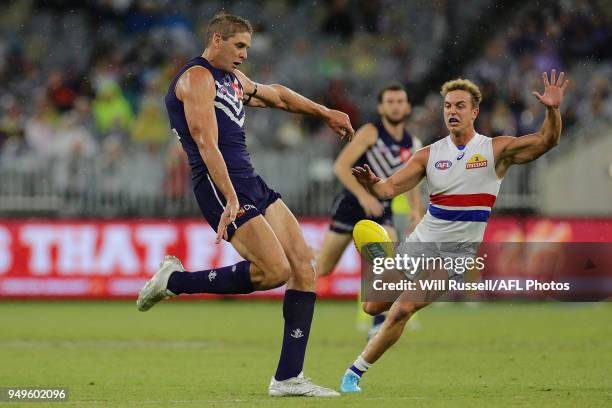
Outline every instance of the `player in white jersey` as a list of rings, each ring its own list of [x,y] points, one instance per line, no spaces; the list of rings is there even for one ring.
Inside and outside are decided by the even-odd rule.
[[[568,84],[562,71],[557,79],[556,71],[552,70],[549,83],[548,73],[543,73],[544,94],[532,93],[545,107],[547,112],[539,132],[518,137],[502,136],[492,139],[477,133],[474,128],[474,122],[479,112],[481,93],[477,86],[469,80],[459,79],[447,82],[442,86],[441,93],[444,99],[444,122],[450,133],[447,137],[418,151],[402,169],[384,181],[377,177],[368,166],[353,168],[353,175],[374,195],[382,199],[390,198],[414,188],[423,178],[427,179],[430,196],[430,203],[426,215],[400,249],[410,252],[410,247],[417,247],[419,255],[421,251],[432,252],[438,256],[459,256],[458,250],[469,257],[482,240],[487,221],[502,180],[511,165],[532,162],[559,143],[562,125],[559,107]],[[388,316],[378,333],[373,337],[351,367],[344,374],[340,388],[341,392],[359,392],[361,376],[399,339],[407,322],[414,313],[442,294],[441,292],[412,290],[404,292],[393,302],[364,302],[364,309],[368,314],[377,315],[389,309]],[[422,271],[429,273],[448,273],[448,279],[458,278],[454,270],[442,271]]]

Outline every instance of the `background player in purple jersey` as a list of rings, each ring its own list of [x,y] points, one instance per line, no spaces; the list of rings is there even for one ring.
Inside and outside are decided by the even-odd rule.
[[[351,142],[346,145],[336,160],[334,167],[335,173],[343,185],[343,191],[336,196],[332,205],[330,229],[326,234],[320,250],[317,254],[318,271],[321,276],[331,274],[352,238],[353,227],[359,220],[370,219],[382,225],[387,231],[393,241],[398,241],[398,234],[393,225],[393,214],[391,208],[391,200],[381,200],[368,192],[351,173],[353,166],[362,166],[367,163],[373,169],[377,176],[384,179],[389,177],[403,166],[416,151],[422,147],[421,141],[411,136],[405,129],[405,121],[411,111],[411,107],[406,90],[401,84],[392,83],[381,89],[378,95],[378,104],[377,108],[380,119],[375,122],[366,124],[359,129]],[[425,212],[419,189],[412,189],[406,193],[411,208],[409,225],[413,227],[419,222]],[[377,327],[384,321],[384,314],[374,317],[374,329],[371,334],[375,332]]]
[[[347,115],[316,103],[283,86],[256,84],[236,68],[246,60],[251,41],[252,28],[248,21],[238,16],[218,13],[208,24],[205,50],[202,55],[191,60],[181,69],[170,86],[165,99],[171,125],[187,154],[192,169],[194,192],[203,215],[217,232],[217,243],[226,238],[246,260],[236,264],[214,270],[186,272],[176,257],[166,257],[159,270],[139,293],[138,310],[145,311],[164,298],[185,293],[208,293],[241,294],[278,287],[287,283],[282,313],[285,320],[283,344],[278,368],[269,386],[269,396],[303,395],[308,396],[336,396],[337,392],[314,384],[301,373],[314,310],[316,269],[313,253],[306,243],[296,219],[280,198],[255,172],[247,152],[243,126],[245,117],[244,106],[270,107],[316,116],[342,137],[352,138],[353,130]]]

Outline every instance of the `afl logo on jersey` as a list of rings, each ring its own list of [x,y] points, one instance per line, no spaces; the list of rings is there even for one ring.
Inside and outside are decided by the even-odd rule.
[[[445,170],[451,167],[452,166],[452,162],[448,160],[440,160],[435,163],[435,168],[439,170]]]
[[[470,169],[486,167],[488,163],[485,157],[480,154],[476,153],[477,154],[472,155],[468,161],[467,160],[465,168]]]

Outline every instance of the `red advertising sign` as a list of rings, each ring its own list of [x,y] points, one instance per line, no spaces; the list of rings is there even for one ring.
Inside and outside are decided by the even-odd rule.
[[[182,261],[186,269],[192,271],[215,268],[237,262],[242,259],[228,243],[214,244],[215,232],[206,224],[198,220],[167,221],[157,220],[87,221],[22,220],[0,222],[0,297],[123,298],[134,298],[144,283],[157,269],[165,254],[175,255]],[[612,242],[612,219],[570,219],[508,218],[498,217],[491,220],[485,239],[489,241],[584,242]],[[356,297],[360,283],[360,260],[354,248],[350,245],[333,274],[318,281],[318,296],[323,297]],[[302,220],[301,224],[306,240],[311,247],[318,249],[328,228],[327,220]],[[282,297],[284,287],[269,291],[255,293],[249,296]]]
[[[165,254],[175,255],[181,260],[187,270],[192,271],[214,268],[235,263],[242,259],[229,243],[214,244],[215,233],[206,223],[197,221],[127,221],[16,221],[0,222],[0,297],[134,297],[147,279],[156,271]],[[359,287],[359,258],[352,245],[346,252],[333,275],[321,280],[319,292],[321,296],[354,297]],[[314,248],[318,248],[328,227],[326,221],[307,221],[302,224],[304,234],[308,243]],[[284,287],[269,291],[255,293],[251,296],[275,297],[284,294]]]

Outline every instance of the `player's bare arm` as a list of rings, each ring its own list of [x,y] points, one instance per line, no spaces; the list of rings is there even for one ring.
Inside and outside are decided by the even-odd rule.
[[[353,137],[354,133],[349,117],[343,112],[331,109],[315,102],[284,86],[278,84],[266,85],[253,82],[244,74],[237,69],[233,71],[239,79],[244,89],[245,99],[247,106],[256,107],[268,107],[280,109],[290,112],[311,115],[321,119],[336,133],[342,138],[348,138],[349,140]]]
[[[390,199],[417,186],[424,177],[429,156],[429,147],[424,147],[416,152],[414,156],[409,160],[403,168],[384,181],[380,178],[376,176],[368,165],[353,168],[352,173],[361,184],[372,194],[381,199]]]
[[[214,80],[209,71],[202,68],[193,68],[183,74],[176,86],[176,95],[184,104],[185,116],[192,136],[198,147],[199,151],[213,181],[224,196],[227,202],[225,209],[220,221],[216,240],[217,244],[227,235],[226,226],[235,220],[239,208],[239,204],[236,193],[230,180],[226,164],[218,147],[218,131],[214,107],[215,89]]]
[[[425,207],[422,198],[421,190],[417,185],[406,193],[410,207],[409,221],[413,228],[417,225],[425,213]]]
[[[354,164],[371,146],[375,144],[378,136],[376,127],[372,124],[366,124],[357,131],[354,138],[343,149],[337,158],[334,165],[334,172],[343,185],[357,198],[365,213],[369,217],[374,216],[378,217],[382,215],[384,208],[377,198],[375,197],[352,176],[351,169]]]
[[[564,93],[569,84],[569,80],[565,80],[565,73],[561,72],[557,79],[556,70],[551,71],[550,82],[547,73],[543,72],[544,93],[533,92],[534,96],[546,107],[546,115],[543,123],[538,132],[518,137],[504,136],[493,139],[493,146],[496,164],[496,170],[498,177],[503,177],[509,167],[514,164],[523,164],[535,160],[558,144],[560,139],[562,123],[559,107],[563,100]]]

